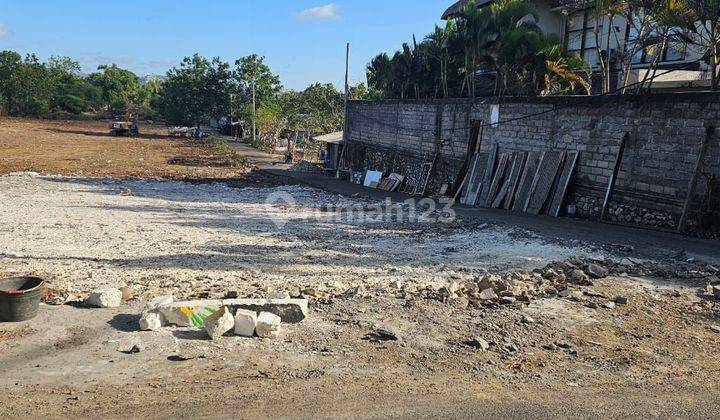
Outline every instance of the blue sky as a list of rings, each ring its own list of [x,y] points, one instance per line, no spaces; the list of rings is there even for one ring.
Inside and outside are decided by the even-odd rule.
[[[54,55],[69,56],[79,61],[86,72],[94,71],[99,64],[115,63],[139,74],[163,74],[183,57],[196,52],[208,57],[219,56],[228,61],[253,53],[264,55],[274,72],[280,75],[285,87],[292,89],[302,89],[314,82],[332,83],[341,88],[344,75],[344,51],[346,42],[352,43],[351,82],[355,84],[365,80],[364,66],[376,53],[395,51],[404,42],[411,42],[413,33],[420,39],[432,30],[443,12],[454,0],[242,0],[129,0],[117,1],[77,0],[0,0],[0,49],[10,49],[23,53],[35,52],[42,60]]]

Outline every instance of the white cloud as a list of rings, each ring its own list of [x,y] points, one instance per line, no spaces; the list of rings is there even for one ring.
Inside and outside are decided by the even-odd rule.
[[[6,37],[5,36],[9,33],[8,32],[6,25],[2,23],[0,23],[0,38]]]
[[[327,4],[327,5],[311,8],[302,11],[296,14],[296,18],[304,20],[325,20],[338,19],[342,17],[339,13],[340,9],[336,4]]]

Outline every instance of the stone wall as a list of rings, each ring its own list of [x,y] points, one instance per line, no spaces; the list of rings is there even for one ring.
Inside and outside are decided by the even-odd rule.
[[[497,144],[501,152],[551,150],[579,151],[578,165],[571,184],[566,204],[575,204],[581,217],[597,218],[622,137],[629,135],[609,217],[618,222],[672,229],[676,227],[707,127],[718,127],[711,139],[693,208],[705,208],[704,220],[706,224],[718,223],[718,190],[710,204],[704,202],[708,188],[708,177],[720,178],[720,94],[702,93],[639,96],[524,98],[473,100],[468,99],[401,101],[355,101],[350,103],[347,139],[349,161],[354,168],[391,171],[412,176],[424,161],[432,160],[437,154],[437,170],[430,185],[430,191],[437,191],[442,183],[453,183],[467,155],[470,128],[475,124],[484,124],[480,153],[487,153]],[[492,107],[499,107],[500,124],[490,127]]]

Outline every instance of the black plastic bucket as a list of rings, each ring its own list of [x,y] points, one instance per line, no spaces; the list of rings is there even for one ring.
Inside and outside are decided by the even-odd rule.
[[[35,317],[38,311],[41,298],[41,293],[44,282],[42,279],[34,277],[16,277],[12,278],[0,279],[0,322],[19,322],[29,320]]]

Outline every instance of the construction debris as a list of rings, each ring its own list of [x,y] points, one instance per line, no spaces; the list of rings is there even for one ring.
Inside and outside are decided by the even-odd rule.
[[[222,301],[222,305],[226,306],[233,313],[240,309],[249,310],[257,312],[268,312],[279,316],[284,323],[299,323],[307,317],[308,311],[308,303],[307,299],[294,299],[274,299],[270,300],[260,299],[226,299]]]
[[[140,317],[139,328],[145,331],[156,331],[167,325],[173,325],[179,327],[191,327],[204,329],[214,341],[232,330],[236,336],[251,337],[256,334],[260,337],[272,338],[278,336],[280,323],[300,323],[308,314],[308,301],[304,299],[296,299],[286,298],[289,294],[285,292],[273,292],[267,296],[271,298],[277,295],[278,299],[230,299],[218,300],[174,301],[172,296],[159,297],[146,305]]]
[[[234,329],[235,335],[246,337],[252,337],[255,331],[257,323],[257,313],[254,311],[238,309],[235,315],[235,322]]]
[[[261,312],[258,317],[256,326],[255,331],[257,336],[261,338],[276,338],[279,336],[281,324],[281,319],[279,316],[269,312]]]
[[[86,301],[86,305],[102,308],[111,308],[120,307],[123,301],[122,296],[123,298],[122,292],[116,288],[99,288],[92,291]]]
[[[163,296],[156,298],[148,304],[147,304],[141,315],[139,322],[140,330],[145,331],[156,331],[162,328],[165,323],[163,315],[159,311],[160,306],[168,305],[174,302],[174,296]]]
[[[175,302],[159,306],[159,312],[165,319],[168,324],[175,325],[181,327],[191,327],[202,328],[206,318],[220,309],[223,305],[222,300],[199,300],[195,301]]]
[[[207,317],[206,318],[204,324],[204,328],[208,335],[212,340],[216,340],[235,328],[235,319],[232,314],[228,311],[226,307],[221,307],[220,309]]]

